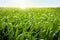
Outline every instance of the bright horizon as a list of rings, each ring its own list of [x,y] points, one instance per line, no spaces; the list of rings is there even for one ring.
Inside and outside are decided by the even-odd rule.
[[[60,0],[0,0],[0,7],[22,7],[20,8],[29,7],[60,7]]]

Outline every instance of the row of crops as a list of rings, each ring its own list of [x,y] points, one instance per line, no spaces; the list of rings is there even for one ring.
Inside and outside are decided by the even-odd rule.
[[[0,8],[0,40],[60,40],[60,8],[29,8],[25,9],[15,8]]]

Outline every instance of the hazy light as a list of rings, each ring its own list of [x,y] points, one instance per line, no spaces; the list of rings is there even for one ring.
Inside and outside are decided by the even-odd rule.
[[[60,7],[59,2],[59,0],[49,0],[51,1],[45,0],[46,1],[40,0],[5,0],[7,1],[3,0],[4,1],[0,0],[0,7],[15,7],[24,8],[22,9],[27,8],[42,8],[46,7],[44,8],[49,7]]]
[[[20,5],[19,7],[23,9],[27,7],[26,2],[26,0],[21,0]]]
[[[27,8],[28,7],[24,4],[20,4],[20,8],[25,9],[23,8]]]

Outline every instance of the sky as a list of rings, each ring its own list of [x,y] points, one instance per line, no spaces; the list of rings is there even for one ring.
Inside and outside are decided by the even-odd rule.
[[[43,7],[47,6],[45,7],[49,6],[56,7],[60,7],[60,0],[0,0],[0,8],[1,6],[4,7],[18,7],[22,6],[33,7],[42,7],[43,5]]]

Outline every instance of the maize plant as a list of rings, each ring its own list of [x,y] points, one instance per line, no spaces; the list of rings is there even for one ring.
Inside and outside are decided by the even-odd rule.
[[[24,9],[16,8],[0,8],[0,40],[60,40],[60,8],[28,8]]]

